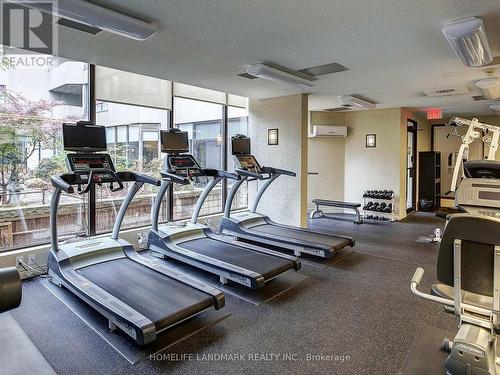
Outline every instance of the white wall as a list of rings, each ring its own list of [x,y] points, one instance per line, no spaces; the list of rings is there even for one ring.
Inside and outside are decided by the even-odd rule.
[[[308,175],[308,207],[313,208],[312,200],[316,198],[334,200],[344,200],[345,151],[345,138],[310,138],[308,141],[308,172],[319,173],[316,175]],[[310,112],[310,126],[319,125],[345,126],[345,113],[321,112]],[[323,210],[329,212],[340,211],[333,209],[329,209],[325,207]]]
[[[258,207],[258,211],[269,216],[275,221],[291,225],[299,225],[304,224],[306,215],[307,191],[307,97],[303,95],[288,96],[261,100],[251,100],[249,104],[249,135],[252,140],[252,152],[261,165],[294,171],[298,175],[294,177],[282,176],[275,181],[264,195]],[[267,132],[268,128],[279,128],[279,145],[271,146],[267,145]],[[249,202],[255,197],[257,182],[251,182],[249,186]]]
[[[401,108],[393,108],[368,111],[359,111],[346,113],[346,124],[348,128],[348,136],[345,142],[345,201],[362,203],[364,190],[394,190],[399,197],[400,186],[400,130]],[[366,134],[376,134],[376,148],[366,148]]]

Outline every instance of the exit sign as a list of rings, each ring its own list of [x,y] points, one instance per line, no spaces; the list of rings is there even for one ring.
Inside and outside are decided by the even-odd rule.
[[[442,110],[440,109],[431,109],[427,110],[427,119],[430,120],[437,120],[442,119]]]

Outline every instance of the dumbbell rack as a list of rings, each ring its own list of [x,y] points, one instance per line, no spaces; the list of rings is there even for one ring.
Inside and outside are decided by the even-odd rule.
[[[367,218],[368,215],[381,216],[377,214],[385,215],[383,216],[390,215],[388,222],[392,222],[396,221],[395,212],[395,195],[393,192],[389,198],[379,198],[365,197],[367,191],[363,191],[363,220],[378,220],[371,218]],[[386,212],[366,209],[366,207],[369,201],[376,202],[384,202],[388,204],[392,204],[392,209],[390,212]]]

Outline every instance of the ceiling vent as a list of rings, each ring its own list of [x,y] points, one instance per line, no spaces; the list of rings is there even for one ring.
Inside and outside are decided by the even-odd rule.
[[[433,89],[425,90],[423,92],[426,96],[433,97],[453,96],[454,95],[465,95],[469,93],[469,90],[465,87],[450,87],[448,88],[437,88]]]

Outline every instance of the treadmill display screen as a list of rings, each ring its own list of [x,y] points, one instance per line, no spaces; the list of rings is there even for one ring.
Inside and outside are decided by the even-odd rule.
[[[70,164],[70,168],[72,172],[79,173],[87,173],[91,171],[106,171],[113,170],[112,162],[107,154],[88,154],[90,155],[81,154],[83,155],[75,154],[68,155],[68,160]]]
[[[171,169],[195,169],[199,168],[194,159],[189,156],[184,156],[182,157],[172,157],[169,160]]]
[[[105,127],[101,126],[96,126],[89,123],[80,122],[76,124],[63,124],[63,136],[64,150],[69,151],[83,152],[104,151],[107,149]]]
[[[251,151],[250,138],[246,137],[242,138],[236,137],[232,137],[232,155],[247,155],[251,153]]]
[[[188,132],[161,131],[161,151],[165,153],[176,153],[189,152]]]
[[[238,161],[241,168],[250,171],[258,173],[261,173],[261,168],[260,166],[253,155],[247,155],[243,156],[243,155],[236,156],[236,157]]]

